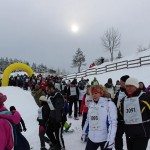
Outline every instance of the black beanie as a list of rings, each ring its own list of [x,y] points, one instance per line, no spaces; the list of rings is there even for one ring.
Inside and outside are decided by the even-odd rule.
[[[122,80],[123,82],[127,82],[126,81],[129,77],[129,75],[125,75],[121,77],[120,80]]]
[[[15,110],[16,110],[15,106],[11,106],[10,109],[10,111]]]
[[[108,83],[112,84],[112,79],[110,77],[107,82]]]

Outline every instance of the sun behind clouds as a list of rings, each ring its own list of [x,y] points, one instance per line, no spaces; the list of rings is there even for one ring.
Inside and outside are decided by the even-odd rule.
[[[76,24],[73,24],[71,27],[72,32],[76,32],[74,33],[78,32],[79,28]]]

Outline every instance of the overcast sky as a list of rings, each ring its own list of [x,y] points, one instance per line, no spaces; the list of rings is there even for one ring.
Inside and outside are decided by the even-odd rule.
[[[106,30],[111,27],[117,28],[121,35],[121,41],[120,52],[125,56],[136,52],[139,45],[147,48],[150,43],[150,0],[0,0],[0,57],[16,58],[29,61],[32,65],[33,61],[38,64],[44,63],[43,64],[54,69],[58,68],[67,70],[70,72],[76,72],[78,68],[72,69],[71,66],[73,56],[78,48],[81,48],[86,58],[87,67],[97,58],[102,56],[110,58],[110,54],[104,50],[101,42],[101,38]],[[78,32],[73,32],[71,28],[73,24],[77,25],[79,29]],[[114,55],[117,56],[118,52]]]

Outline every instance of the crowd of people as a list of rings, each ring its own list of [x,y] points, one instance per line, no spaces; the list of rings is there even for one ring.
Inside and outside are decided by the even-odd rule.
[[[111,150],[114,148],[117,150],[123,150],[123,135],[125,135],[127,148],[129,150],[146,150],[150,136],[150,85],[146,88],[143,82],[139,82],[136,78],[125,75],[121,77],[117,80],[114,86],[112,78],[108,79],[105,85],[101,85],[95,77],[90,84],[88,79],[81,78],[81,80],[77,82],[77,79],[69,80],[67,81],[60,77],[54,76],[49,76],[43,79],[42,75],[37,76],[37,77],[33,75],[31,78],[24,76],[21,85],[19,81],[15,83],[15,86],[21,87],[26,90],[30,87],[32,96],[34,97],[35,102],[39,108],[37,121],[39,122],[39,137],[41,145],[41,150],[46,150],[45,143],[49,143],[49,150],[65,150],[65,142],[63,137],[64,127],[65,131],[69,130],[71,123],[66,122],[68,118],[73,118],[78,121],[81,116],[82,119],[81,130],[82,128],[81,139],[82,142],[86,142],[86,146],[85,150],[96,150],[100,147],[101,150]],[[0,109],[0,118],[3,118],[7,116],[13,116],[16,114],[14,113],[2,115],[3,109]],[[0,92],[0,103],[2,100],[4,95]],[[19,114],[19,122],[15,123],[16,125],[23,120]],[[10,110],[16,112],[16,109],[13,105]],[[23,125],[22,130],[26,131],[25,123]],[[11,79],[10,80],[9,85],[14,85]],[[20,130],[20,125],[16,127]],[[3,102],[0,106],[3,108]],[[12,121],[9,119],[10,123]]]

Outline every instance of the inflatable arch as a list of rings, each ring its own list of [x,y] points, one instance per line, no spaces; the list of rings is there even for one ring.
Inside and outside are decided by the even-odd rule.
[[[31,69],[32,68],[27,65],[23,63],[14,63],[10,65],[4,70],[2,80],[2,86],[8,86],[9,78],[11,72],[18,69],[21,70],[25,71],[30,77],[34,74],[33,70]]]

